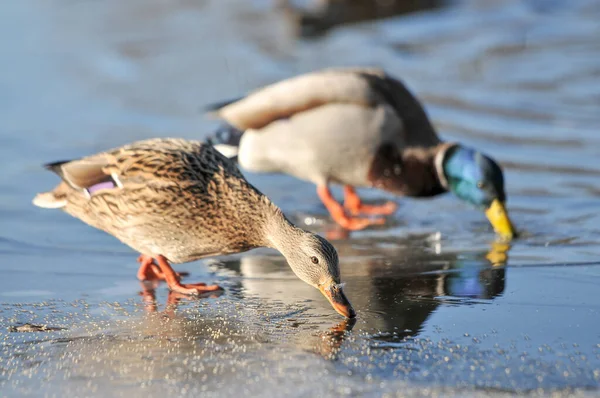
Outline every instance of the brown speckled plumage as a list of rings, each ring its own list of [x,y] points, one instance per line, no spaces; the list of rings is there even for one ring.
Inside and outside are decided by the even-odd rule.
[[[268,216],[280,210],[245,180],[235,165],[216,151],[209,145],[177,139],[155,139],[139,142],[76,161],[67,166],[73,168],[80,164],[94,162],[107,175],[115,174],[124,187],[102,190],[88,198],[82,192],[63,181],[54,192],[56,199],[66,199],[65,211],[87,223],[111,234],[141,253],[160,253],[173,263],[192,261],[203,257],[240,252],[267,244],[256,231],[264,228]]]
[[[336,250],[323,238],[293,226],[270,200],[247,182],[234,164],[208,144],[178,139],[150,139],[74,161],[53,163],[47,166],[62,177],[63,181],[53,191],[40,194],[33,201],[40,207],[59,208],[89,224],[113,235],[149,259],[158,259],[161,270],[172,272],[167,262],[182,263],[205,257],[241,252],[263,246],[276,248],[285,256],[296,275],[307,283],[330,295],[334,291],[338,295],[336,288],[341,283]],[[180,285],[173,276],[169,286],[185,293],[194,293],[193,289]],[[335,308],[346,316],[353,316],[353,311],[346,299],[344,309]]]

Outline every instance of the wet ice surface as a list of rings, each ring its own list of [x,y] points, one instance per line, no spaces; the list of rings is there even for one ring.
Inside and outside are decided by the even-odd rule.
[[[370,23],[337,27],[322,37],[301,41],[288,34],[294,30],[267,2],[102,1],[78,2],[58,1],[4,2],[0,7],[0,121],[0,147],[5,167],[0,177],[0,396],[134,396],[195,395],[199,393],[310,396],[325,393],[340,395],[499,395],[520,392],[597,395],[600,382],[599,265],[598,179],[600,80],[600,4],[596,1],[556,2],[523,1],[459,2],[448,7]],[[50,188],[57,180],[38,166],[43,162],[75,157],[151,136],[202,137],[216,126],[197,112],[200,105],[241,95],[254,87],[327,65],[376,64],[403,78],[424,101],[443,137],[475,146],[493,155],[506,167],[510,211],[523,236],[509,248],[495,242],[483,215],[449,195],[431,200],[400,200],[400,209],[386,226],[356,233],[334,242],[340,254],[347,294],[359,313],[355,324],[345,324],[318,292],[295,278],[279,255],[266,250],[179,266],[195,281],[218,282],[227,289],[220,297],[178,301],[160,285],[155,292],[135,281],[136,254],[113,239],[59,212],[33,208],[29,202],[36,192]],[[324,234],[335,232],[311,185],[283,176],[247,175],[297,222]],[[10,332],[8,328],[26,323],[66,328],[62,331]],[[363,192],[370,200],[390,198],[380,192]]]
[[[462,395],[576,387],[596,389],[600,372],[600,349],[597,324],[598,304],[581,299],[600,276],[594,268],[582,266],[525,268],[492,268],[479,259],[484,252],[461,259],[447,253],[437,259],[448,270],[415,275],[418,270],[404,268],[406,275],[373,261],[357,270],[358,262],[349,264],[344,270],[347,288],[359,313],[355,325],[335,316],[319,293],[295,280],[280,258],[269,254],[249,256],[212,264],[217,280],[228,288],[222,297],[178,301],[160,288],[155,298],[149,289],[145,298],[125,293],[141,289],[132,282],[110,292],[90,291],[89,296],[73,301],[51,299],[30,304],[2,304],[3,323],[14,324],[28,322],[67,327],[69,331],[42,333],[10,333],[3,335],[2,378],[5,388],[12,393],[37,395],[42,387],[47,395],[151,395],[212,393],[216,394],[314,395],[326,393],[348,395],[383,392],[422,395],[438,393]],[[534,280],[537,292],[529,287]],[[418,262],[413,253],[408,259]]]

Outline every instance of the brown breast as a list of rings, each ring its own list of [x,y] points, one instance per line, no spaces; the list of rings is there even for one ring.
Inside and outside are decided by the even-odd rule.
[[[416,197],[430,197],[446,192],[442,186],[437,175],[433,161],[436,148],[408,148],[401,151],[393,143],[384,143],[377,150],[369,170],[368,179],[372,186],[398,195]]]

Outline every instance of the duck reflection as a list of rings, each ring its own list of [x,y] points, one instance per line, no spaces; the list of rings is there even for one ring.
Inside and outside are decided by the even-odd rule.
[[[223,294],[223,291],[212,292],[198,297],[189,296],[169,291],[164,309],[160,312],[155,291],[159,285],[160,281],[146,281],[140,283],[141,289],[140,293],[144,310],[149,315],[144,324],[146,333],[157,336],[167,335],[173,337],[174,331],[176,336],[190,338],[201,336],[204,329],[211,330],[214,321],[204,320],[199,323],[186,318],[185,312],[176,312],[182,301],[190,302],[207,298],[216,298]],[[320,327],[315,333],[312,325],[304,329],[300,328],[296,331],[294,340],[299,348],[317,353],[326,359],[336,359],[339,351],[346,336],[352,329],[356,323],[356,319],[346,319],[323,331]],[[164,325],[164,321],[175,321],[167,329]],[[236,320],[231,319],[231,324],[235,324]]]
[[[142,298],[143,308],[147,314],[161,314],[164,318],[171,319],[175,319],[177,307],[182,300],[192,301],[201,298],[216,298],[223,294],[223,291],[215,291],[197,297],[179,293],[169,290],[164,310],[160,312],[158,310],[159,306],[156,297],[156,289],[160,284],[160,280],[149,280],[140,282],[141,290],[139,294]],[[181,276],[184,273],[180,273]]]
[[[356,324],[356,318],[349,319],[347,318],[338,324],[330,328],[325,332],[320,332],[314,335],[317,339],[311,339],[306,342],[307,349],[318,354],[326,359],[335,360],[338,358],[338,354],[346,337]]]
[[[357,310],[361,330],[374,333],[384,339],[398,340],[418,334],[427,318],[441,305],[471,304],[475,300],[491,300],[503,293],[505,285],[505,265],[508,258],[509,244],[493,242],[488,250],[464,252],[443,252],[440,248],[440,243],[425,236],[414,236],[399,243],[397,237],[355,239],[336,242],[336,247],[341,259],[340,264],[343,277],[347,284],[348,293]],[[266,301],[273,300],[291,306],[309,298],[306,310],[306,316],[327,317],[327,304],[319,296],[296,281],[281,256],[266,254],[252,254],[219,262],[217,266],[242,276],[240,294],[247,297],[260,297]]]
[[[335,359],[348,331],[352,329],[355,321],[349,320],[338,323],[328,329],[311,322],[285,327],[290,319],[282,319],[278,322],[266,322],[253,311],[238,313],[237,309],[245,307],[226,299],[212,300],[200,298],[193,299],[173,293],[169,294],[163,311],[157,301],[156,285],[143,284],[141,294],[145,315],[141,317],[135,312],[128,314],[120,303],[116,303],[119,310],[119,321],[84,325],[86,331],[52,341],[51,348],[27,350],[17,356],[25,363],[37,363],[44,361],[55,366],[44,366],[44,379],[55,382],[56,388],[52,390],[59,396],[114,396],[114,391],[138,391],[148,389],[152,396],[255,396],[264,395],[265,388],[277,388],[287,382],[289,386],[304,380],[303,372],[308,368],[320,375],[330,371],[330,360]],[[35,340],[31,344],[47,343],[47,340]],[[306,355],[307,350],[319,355]]]

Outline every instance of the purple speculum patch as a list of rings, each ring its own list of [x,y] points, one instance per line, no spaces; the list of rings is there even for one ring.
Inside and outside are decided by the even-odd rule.
[[[87,188],[87,192],[91,195],[97,191],[104,189],[111,189],[115,187],[116,186],[114,182],[112,181],[107,181],[105,182],[99,183],[91,186]]]

